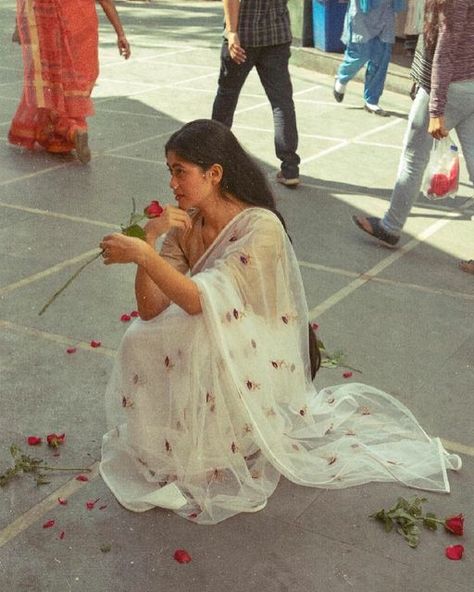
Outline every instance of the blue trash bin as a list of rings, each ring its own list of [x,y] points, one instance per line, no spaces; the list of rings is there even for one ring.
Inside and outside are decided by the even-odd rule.
[[[327,52],[344,52],[345,48],[344,44],[340,40],[343,29],[345,15],[347,10],[348,0],[313,0],[313,33],[314,47]]]

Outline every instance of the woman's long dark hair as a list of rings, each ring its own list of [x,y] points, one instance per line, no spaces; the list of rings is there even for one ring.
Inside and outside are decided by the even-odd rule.
[[[219,164],[223,170],[221,185],[223,196],[231,196],[249,205],[265,208],[271,211],[278,217],[286,232],[286,226],[283,218],[276,208],[274,196],[263,172],[255,161],[242,147],[232,132],[225,125],[213,120],[201,119],[187,123],[172,135],[165,146],[165,152],[174,152],[185,160],[199,166],[205,171],[215,164]],[[321,362],[321,356],[313,329],[309,325],[309,350],[311,370],[313,380]]]
[[[449,24],[448,14],[454,0],[426,0],[425,7],[424,34],[424,41],[425,47],[429,50],[433,52],[436,45],[440,26],[448,19]]]
[[[199,119],[186,124],[171,136],[165,146],[165,153],[172,151],[185,160],[199,166],[204,170],[208,170],[213,164],[219,164],[223,170],[221,189],[224,196],[231,196],[247,204],[268,209],[276,214],[286,230],[286,226],[283,218],[276,208],[274,196],[263,172],[255,161],[242,147],[230,129],[221,123],[213,120]]]

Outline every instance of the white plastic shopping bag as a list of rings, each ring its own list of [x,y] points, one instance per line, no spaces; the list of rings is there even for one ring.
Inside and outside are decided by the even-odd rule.
[[[422,187],[423,194],[430,200],[436,200],[448,197],[455,197],[458,190],[459,180],[459,156],[457,147],[449,136],[439,140],[435,140],[431,151],[430,158],[424,177]]]

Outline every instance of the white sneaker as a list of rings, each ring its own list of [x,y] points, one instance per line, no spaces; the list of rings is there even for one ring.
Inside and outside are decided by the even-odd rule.
[[[276,178],[277,182],[282,184],[286,186],[293,187],[297,186],[300,182],[300,178],[298,176],[290,178],[284,176],[282,172],[281,171],[277,173]]]

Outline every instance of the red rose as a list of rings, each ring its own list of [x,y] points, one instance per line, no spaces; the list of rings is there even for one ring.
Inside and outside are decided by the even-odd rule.
[[[464,534],[464,519],[463,514],[458,514],[458,515],[446,518],[444,523],[445,529],[454,534],[460,536]]]
[[[353,373],[350,371],[346,371],[343,373],[343,377],[345,378],[349,378],[352,377]]]
[[[154,200],[155,201],[151,201],[149,205],[144,208],[144,213],[148,218],[152,218],[159,217],[163,212],[164,211],[162,207],[158,201]]]
[[[177,549],[174,554],[174,558],[177,562],[182,563],[188,563],[191,561],[191,557],[186,550],[182,549]]]
[[[35,436],[29,436],[28,438],[27,436],[27,441],[28,445],[33,446],[35,446],[41,444],[42,440],[42,438]]]
[[[448,559],[455,560],[459,560],[462,558],[464,551],[464,547],[461,545],[452,545],[445,548],[445,554]]]
[[[47,435],[47,440],[48,446],[52,447],[53,448],[58,448],[64,441],[65,437],[65,433],[59,435],[54,433]]]

